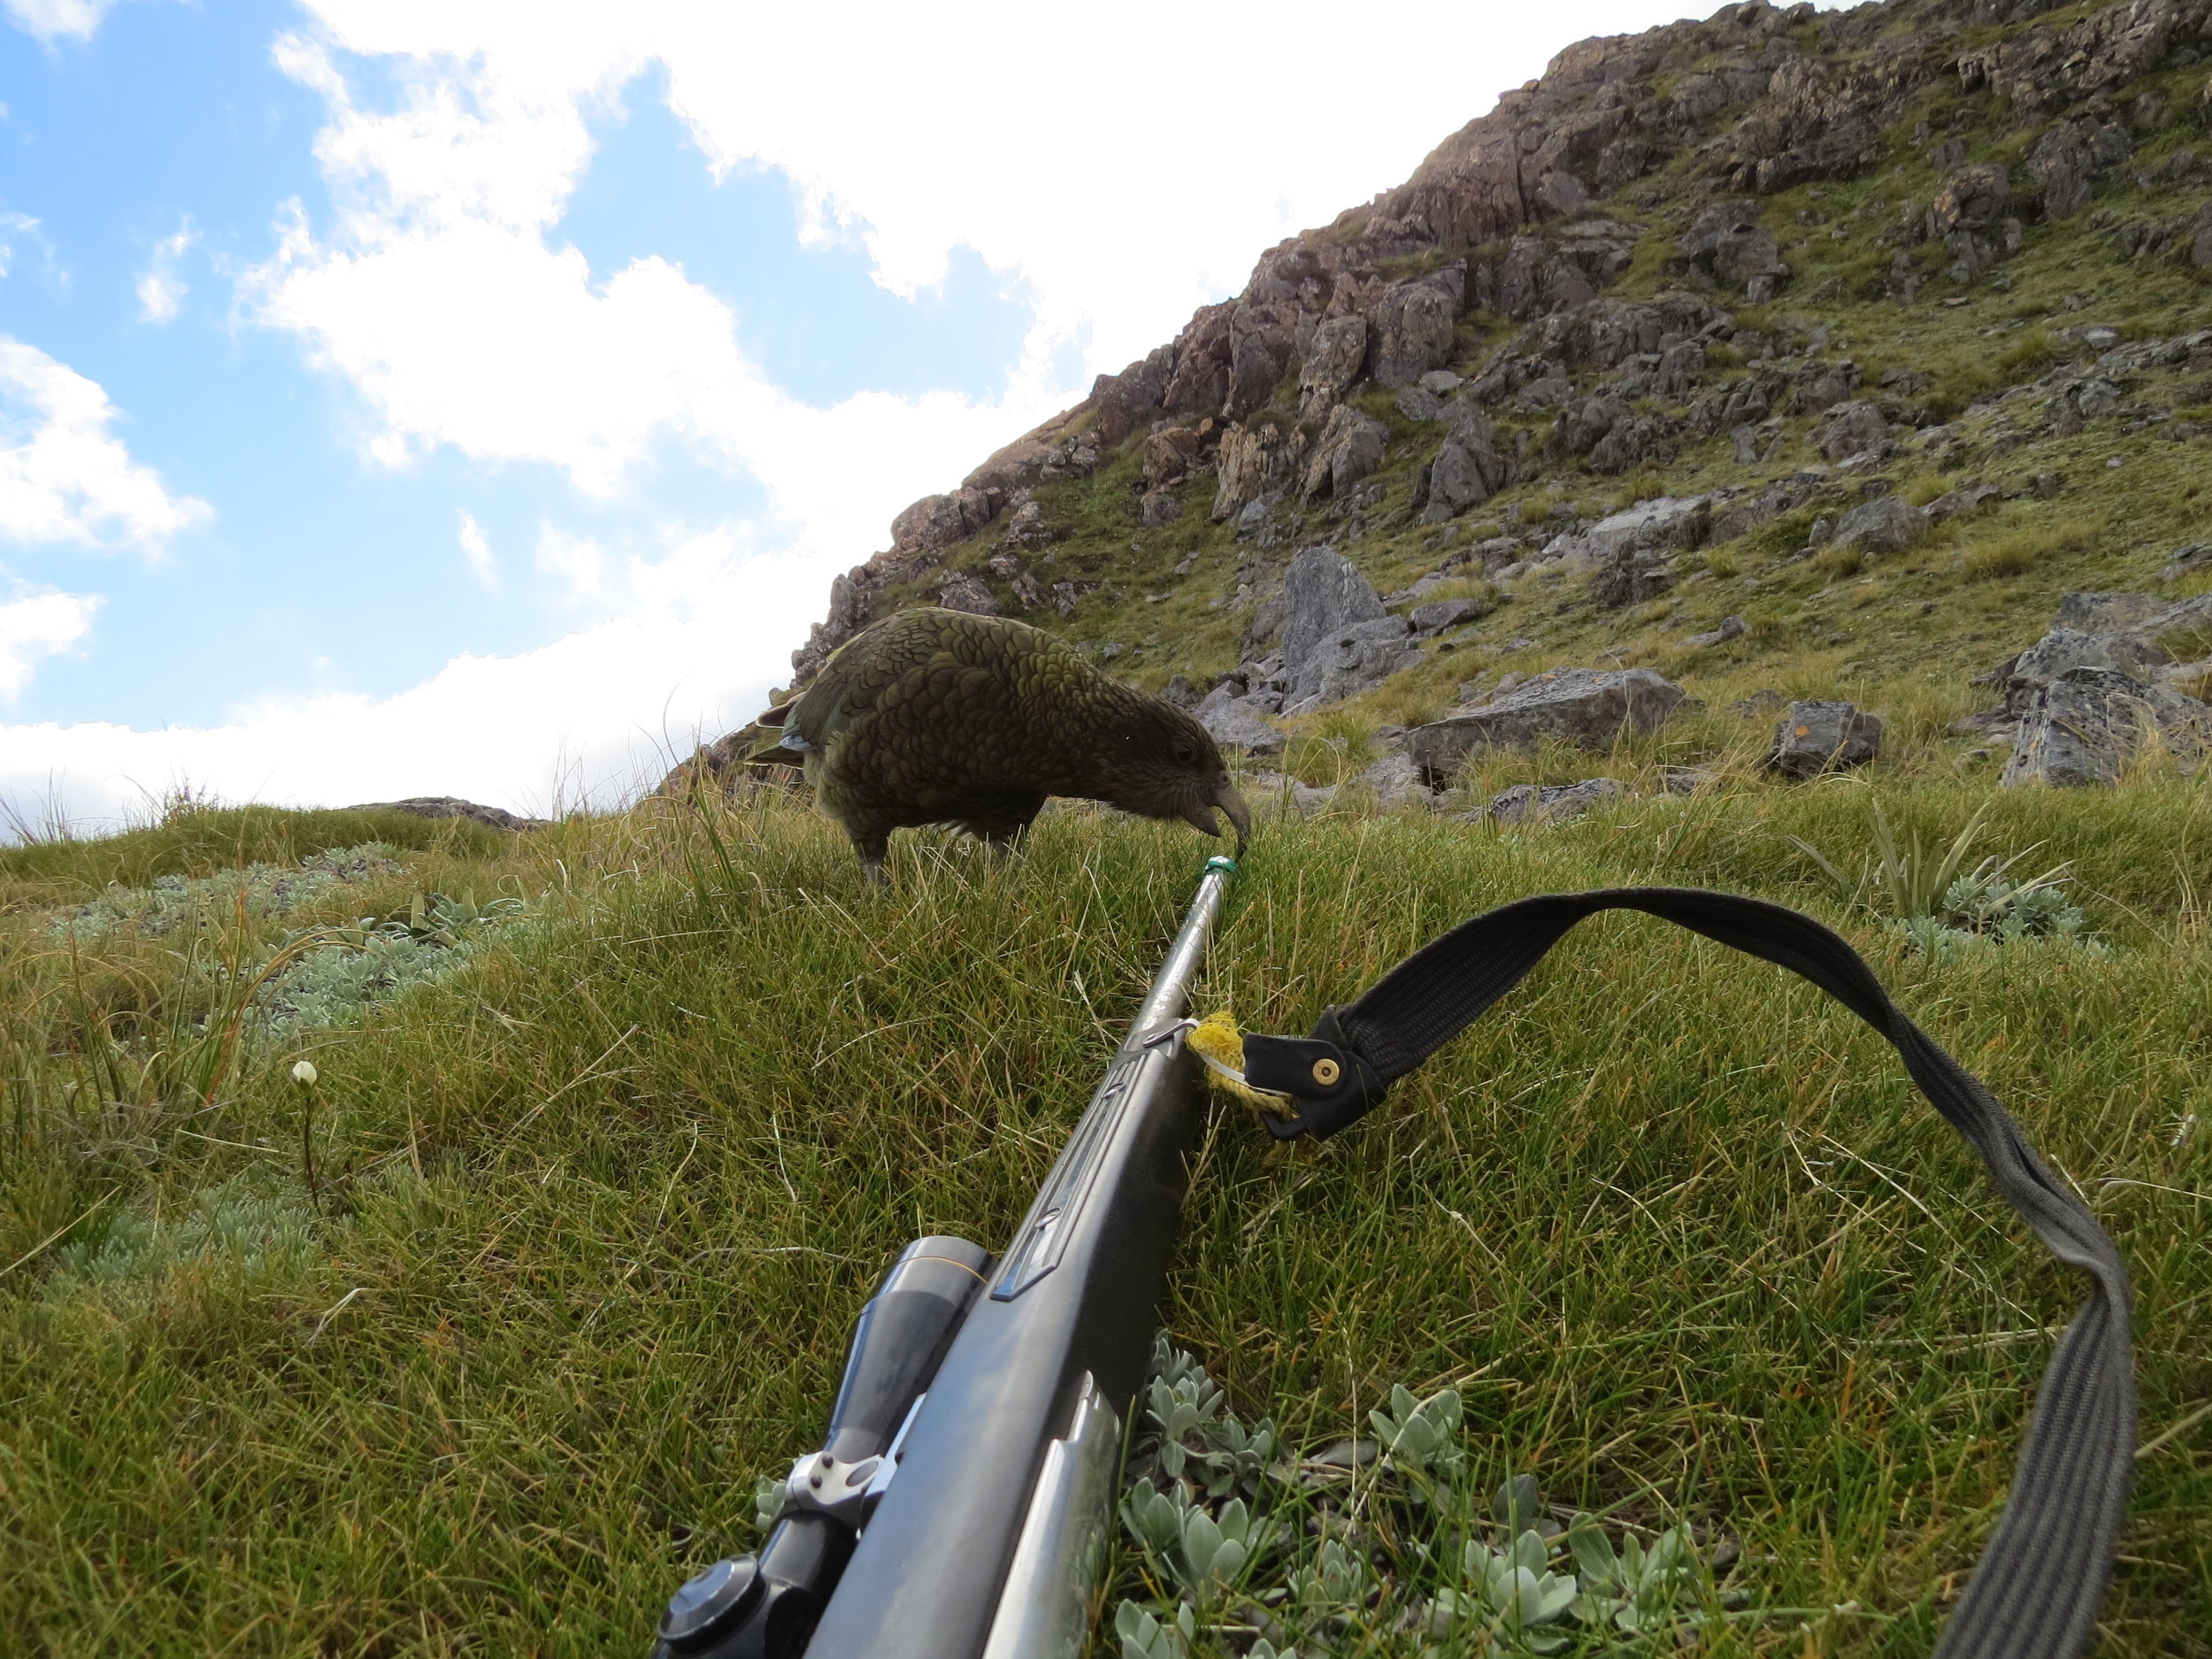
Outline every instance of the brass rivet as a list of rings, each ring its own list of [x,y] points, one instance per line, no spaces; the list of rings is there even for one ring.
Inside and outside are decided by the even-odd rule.
[[[1336,1061],[1325,1057],[1315,1062],[1311,1069],[1311,1074],[1316,1083],[1324,1087],[1333,1087],[1339,1080],[1341,1069]]]

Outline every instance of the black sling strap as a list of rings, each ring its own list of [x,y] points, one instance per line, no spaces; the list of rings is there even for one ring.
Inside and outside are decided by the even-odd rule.
[[[1278,1137],[1333,1135],[1380,1102],[1390,1082],[1417,1068],[1517,983],[1577,922],[1602,910],[1640,910],[1793,971],[1841,1002],[1897,1048],[1915,1084],[1979,1154],[1998,1189],[2058,1257],[2090,1274],[2093,1287],[2060,1342],[2040,1385],[2005,1513],[1938,1646],[1939,1659],[2070,1659],[2088,1645],[2111,1562],[2133,1463],[2135,1420],[2128,1273],[2116,1247],[2084,1203],[2045,1167],[2016,1122],[1981,1083],[1900,1012],[1863,959],[1834,932],[1787,907],[1701,889],[1647,887],[1536,896],[1479,915],[1417,951],[1349,1006],[1325,1010],[1310,1039],[1245,1036],[1245,1076],[1253,1087],[1292,1095],[1299,1112],[1270,1124]]]

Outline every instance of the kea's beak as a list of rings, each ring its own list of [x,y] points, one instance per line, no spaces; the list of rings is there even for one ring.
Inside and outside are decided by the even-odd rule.
[[[1233,787],[1225,784],[1217,793],[1205,800],[1191,803],[1182,814],[1186,821],[1207,834],[1218,837],[1220,832],[1215,816],[1216,807],[1228,816],[1236,831],[1236,853],[1241,858],[1249,832],[1250,818],[1248,806]]]
[[[1215,803],[1229,818],[1236,829],[1236,856],[1241,858],[1250,830],[1250,811],[1241,795],[1232,786],[1225,783],[1215,797]]]

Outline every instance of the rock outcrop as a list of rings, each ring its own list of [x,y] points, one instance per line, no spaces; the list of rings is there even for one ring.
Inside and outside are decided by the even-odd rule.
[[[1332,411],[1308,462],[1302,488],[1303,498],[1309,503],[1334,497],[1340,500],[1348,497],[1356,485],[1379,467],[1385,457],[1387,432],[1381,422],[1348,405],[1339,405]]]
[[[1280,753],[1286,743],[1284,733],[1266,718],[1269,710],[1261,703],[1240,695],[1230,686],[1225,684],[1199,702],[1193,714],[1224,749],[1233,749],[1252,756],[1268,756]]]
[[[1904,551],[1925,538],[1932,526],[1927,511],[1894,496],[1881,496],[1848,511],[1836,526],[1831,543],[1838,548],[1859,548],[1870,552],[1886,554]]]
[[[2080,787],[2116,783],[2131,765],[2154,746],[2185,765],[2198,761],[2212,745],[2212,706],[2113,668],[2083,666],[2066,670],[2035,694],[2023,714],[2012,754],[2000,778],[2006,787],[2039,784],[2058,787]]]
[[[411,797],[390,802],[361,803],[343,810],[357,811],[394,811],[431,819],[462,819],[504,831],[528,831],[547,827],[549,820],[523,817],[502,809],[449,796]]]
[[[1256,690],[1279,695],[1283,712],[1294,712],[1371,687],[1390,673],[1419,660],[1419,649],[1411,643],[1409,621],[1387,613],[1371,583],[1356,566],[1329,548],[1317,546],[1301,550],[1285,572],[1279,653]]]
[[[1446,436],[1437,454],[1416,481],[1415,492],[1424,508],[1423,518],[1432,523],[1445,521],[1488,499],[1505,486],[1510,476],[1510,465],[1498,454],[1494,425],[1478,406],[1471,403],[1454,406]]]
[[[1790,703],[1775,733],[1772,745],[1765,763],[1769,769],[1792,777],[1805,778],[1866,764],[1878,755],[1882,731],[1880,719],[1844,701],[1800,701]]]
[[[1503,824],[1564,823],[1585,816],[1592,808],[1622,798],[1627,791],[1617,779],[1600,777],[1559,786],[1518,785],[1494,796],[1486,810],[1487,817]]]
[[[1494,749],[1532,748],[1547,738],[1593,749],[1608,748],[1624,734],[1658,730],[1683,700],[1682,689],[1649,670],[1555,669],[1471,708],[1414,729],[1406,735],[1406,749],[1433,787],[1444,787],[1468,757]]]

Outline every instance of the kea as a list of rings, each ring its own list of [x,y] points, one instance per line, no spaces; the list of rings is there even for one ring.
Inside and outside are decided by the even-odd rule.
[[[783,722],[781,744],[758,758],[799,758],[824,810],[845,828],[871,880],[879,882],[893,829],[946,824],[1004,849],[1031,824],[1049,795],[1093,799],[1143,817],[1180,819],[1217,835],[1217,808],[1233,824],[1241,853],[1250,818],[1211,736],[1187,712],[1104,675],[1078,650],[1047,633],[1015,620],[931,607],[903,611],[872,626],[839,649],[800,697],[762,718]]]

